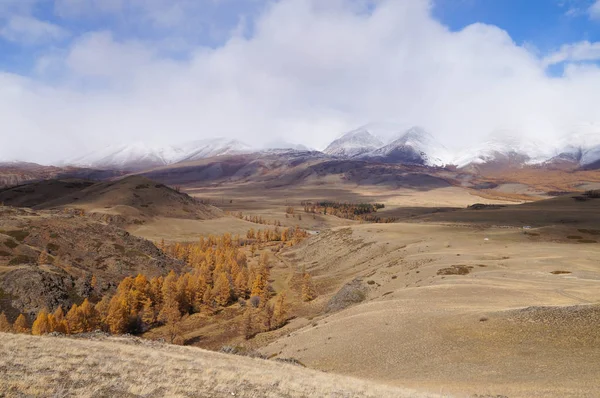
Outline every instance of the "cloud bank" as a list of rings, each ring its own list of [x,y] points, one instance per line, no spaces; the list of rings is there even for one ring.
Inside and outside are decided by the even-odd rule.
[[[240,139],[254,146],[281,139],[322,149],[341,132],[369,122],[382,121],[424,126],[449,148],[459,148],[479,142],[499,130],[546,141],[558,139],[580,122],[598,122],[600,93],[600,43],[567,43],[552,54],[540,54],[514,43],[506,31],[494,26],[477,23],[453,32],[431,16],[432,3],[424,0],[328,0],[284,0],[260,4],[259,12],[240,15],[231,29],[209,25],[197,1],[129,0],[91,1],[77,0],[55,0],[54,17],[66,23],[60,26],[42,21],[14,24],[15,10],[1,29],[10,41],[27,36],[27,45],[42,40],[31,73],[0,72],[1,160],[19,159],[47,163],[76,156],[109,144],[143,140],[155,145],[221,136]],[[119,35],[118,25],[103,26],[94,19],[93,28],[77,34],[68,29],[72,24],[100,16],[104,18],[134,18],[121,23],[133,26],[153,26],[152,34]],[[548,66],[564,65],[564,72],[558,76],[548,73]],[[30,29],[28,35],[14,35],[14,31]],[[19,11],[19,18],[33,18],[24,11]],[[234,0],[206,0],[225,4]]]

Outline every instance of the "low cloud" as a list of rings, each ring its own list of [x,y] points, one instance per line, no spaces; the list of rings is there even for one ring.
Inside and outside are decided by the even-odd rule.
[[[182,30],[171,36],[168,18],[163,21],[167,33],[159,37],[124,38],[107,30],[87,32],[50,57],[40,53],[38,70],[46,69],[50,58],[54,78],[0,74],[0,115],[8,141],[0,149],[0,158],[20,158],[43,162],[69,158],[103,145],[139,140],[162,144],[219,136],[234,137],[256,146],[275,140],[287,140],[322,149],[341,132],[375,120],[424,126],[450,148],[461,148],[478,142],[499,130],[546,141],[557,140],[578,123],[598,120],[597,105],[600,82],[600,69],[594,64],[579,63],[598,58],[598,43],[567,44],[555,53],[540,55],[514,43],[507,32],[495,26],[476,23],[454,33],[431,16],[431,3],[419,0],[353,1],[283,0],[267,4],[259,14],[240,18],[240,29],[229,29],[228,38],[216,47],[184,44],[185,54],[171,55],[164,43],[177,42]],[[166,3],[157,0],[146,4],[146,15],[156,15]],[[563,76],[550,76],[546,67],[558,63],[565,64]],[[186,27],[194,20],[194,13],[172,14]],[[132,5],[114,0],[115,11]],[[191,2],[185,1],[173,2],[185,11]],[[80,0],[57,0],[58,4],[85,3]]]

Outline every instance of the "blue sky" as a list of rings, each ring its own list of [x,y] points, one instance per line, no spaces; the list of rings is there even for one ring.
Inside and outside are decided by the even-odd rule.
[[[253,17],[261,13],[273,1],[261,0],[201,0],[189,2],[192,6],[185,6],[193,15],[193,22],[176,26],[158,23],[143,15],[143,7],[135,6],[136,1],[104,0],[107,5],[103,8],[95,6],[103,0],[0,0],[0,15],[6,24],[11,15],[29,16],[64,29],[64,35],[52,41],[46,40],[25,43],[15,38],[0,37],[0,69],[23,74],[30,74],[39,55],[48,51],[57,51],[66,46],[75,38],[90,31],[109,30],[119,39],[157,40],[167,37],[178,40],[182,47],[172,46],[169,56],[185,56],[187,47],[182,44],[217,47],[229,38],[229,32],[242,21],[246,21],[246,34],[251,34]],[[564,44],[582,41],[600,41],[600,20],[593,18],[589,11],[596,0],[432,0],[432,15],[455,32],[477,22],[494,25],[507,31],[516,44],[528,46],[542,53],[552,52]],[[151,0],[146,3],[161,3]],[[111,3],[116,4],[111,11]],[[123,3],[119,8],[116,3]]]
[[[588,11],[593,4],[594,0],[438,0],[434,2],[433,15],[454,30],[458,30],[474,22],[480,22],[495,25],[507,31],[516,43],[521,45],[527,43],[533,45],[543,52],[551,51],[563,44],[584,40],[595,41],[600,39],[600,22],[592,19]]]
[[[0,148],[0,160],[15,157],[50,163],[110,144],[143,141],[158,145],[219,136],[241,139],[257,146],[276,139],[321,148],[344,131],[371,122],[392,122],[404,126],[421,125],[433,133],[444,145],[462,147],[498,131],[555,142],[582,126],[596,126],[600,118],[595,105],[600,99],[600,0],[124,0],[0,0],[0,116],[12,138]]]

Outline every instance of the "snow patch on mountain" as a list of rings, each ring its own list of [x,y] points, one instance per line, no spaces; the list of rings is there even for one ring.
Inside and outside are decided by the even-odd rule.
[[[415,126],[402,133],[397,135],[390,143],[379,148],[364,155],[367,158],[377,158],[386,161],[397,163],[413,163],[431,166],[442,166],[448,164],[451,158],[450,152],[430,134],[421,127]]]
[[[367,125],[346,133],[331,143],[323,152],[331,156],[348,157],[348,158],[355,157],[374,150],[384,145],[383,141],[374,135],[369,130]]]
[[[236,140],[221,138],[216,138],[214,139],[193,141],[176,148],[185,154],[175,162],[177,162],[198,160],[211,157],[229,155],[248,153],[254,151],[251,147],[240,141]]]
[[[251,151],[249,146],[239,141],[219,138],[220,139],[201,140],[189,142],[181,145],[169,146],[156,146],[142,142],[138,142],[121,145],[110,145],[100,150],[89,153],[81,157],[70,160],[64,163],[71,165],[99,168],[130,170],[138,170],[167,165],[184,161],[196,160],[209,157],[243,153]]]
[[[524,139],[510,132],[497,132],[487,140],[480,144],[462,151],[455,156],[452,163],[461,168],[473,164],[482,164],[496,162],[513,162],[525,164],[539,164],[549,159],[556,154],[556,150],[554,146],[534,140]]]

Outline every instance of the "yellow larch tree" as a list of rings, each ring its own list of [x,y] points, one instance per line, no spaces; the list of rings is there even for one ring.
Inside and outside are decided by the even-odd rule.
[[[276,328],[283,326],[286,322],[288,313],[287,300],[286,301],[287,296],[285,290],[277,296],[274,307],[273,316],[272,326]]]
[[[80,313],[79,317],[81,320],[84,332],[90,332],[96,330],[99,326],[100,319],[98,312],[92,304],[86,298],[78,309],[79,313]]]
[[[305,272],[303,276],[302,285],[302,300],[305,301],[310,301],[317,297],[316,291],[313,284],[311,275],[309,273]]]
[[[84,332],[84,326],[82,317],[77,304],[73,304],[71,308],[67,313],[65,317],[67,328],[67,334],[76,334]]]
[[[21,333],[28,334],[30,333],[30,329],[29,324],[26,317],[22,314],[19,314],[19,315],[15,321],[12,328],[15,333]]]
[[[224,306],[228,304],[231,298],[231,288],[229,279],[225,272],[221,272],[217,278],[214,286],[213,293],[215,302],[220,306]]]
[[[0,332],[2,332],[7,333],[12,332],[12,326],[8,320],[4,312],[3,312],[1,313],[0,314]]]
[[[32,335],[43,335],[49,333],[51,330],[47,310],[43,309],[38,312],[38,313],[36,318],[32,325]]]
[[[159,320],[164,323],[167,329],[169,339],[172,345],[181,334],[180,324],[182,317],[179,309],[177,303],[173,300],[171,300],[167,302],[166,301],[160,315]]]
[[[127,302],[126,297],[114,296],[110,302],[108,313],[106,318],[106,322],[110,332],[113,334],[122,334],[128,332],[129,320],[129,310]]]

